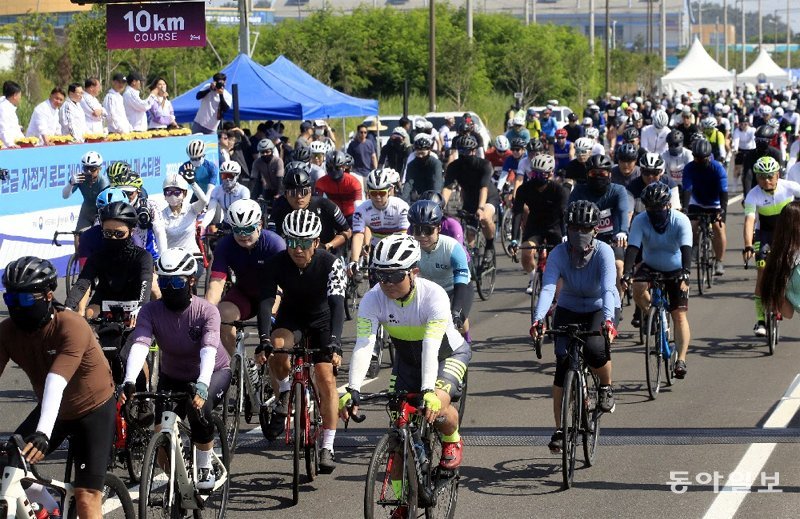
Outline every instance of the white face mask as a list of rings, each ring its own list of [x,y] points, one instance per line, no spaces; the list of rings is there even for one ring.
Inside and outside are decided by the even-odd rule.
[[[203,160],[202,158],[198,159],[191,159],[191,161],[190,161],[193,166],[198,167],[200,166]]]
[[[165,197],[165,199],[171,208],[172,207],[176,207],[181,205],[183,200],[183,196],[181,196],[170,195]]]

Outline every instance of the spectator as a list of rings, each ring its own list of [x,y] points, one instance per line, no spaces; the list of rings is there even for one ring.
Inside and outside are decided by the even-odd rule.
[[[80,104],[83,98],[83,87],[78,83],[73,83],[68,86],[67,98],[60,110],[61,132],[64,135],[71,135],[76,142],[83,142],[84,135],[87,131],[86,121],[84,112]]]
[[[314,134],[313,136],[315,141],[321,141],[326,143],[331,151],[336,149],[336,143],[332,131],[326,122],[319,119],[314,121]]]
[[[277,123],[273,130],[267,132],[267,138],[271,139],[275,145],[279,156],[284,163],[291,162],[294,149],[292,147],[288,142],[288,138],[282,134],[282,130],[278,129],[283,127],[283,123]]]
[[[258,143],[257,148],[259,156],[253,163],[252,185],[253,197],[263,195],[264,199],[268,200],[279,197],[283,192],[284,163],[276,153],[276,148],[273,140],[266,138]]]
[[[85,80],[83,97],[81,101],[81,107],[84,112],[88,133],[102,134],[104,130],[103,125],[103,118],[107,115],[105,110],[97,98],[101,91],[101,84],[99,79],[93,77]]]
[[[371,170],[377,168],[377,158],[376,149],[372,141],[367,138],[368,132],[366,125],[358,124],[355,137],[350,143],[347,149],[347,153],[353,158],[353,171],[364,177],[368,175]]]
[[[120,73],[115,73],[112,78],[112,86],[107,93],[103,102],[103,106],[106,112],[108,129],[109,133],[128,133],[132,131],[132,127],[127,118],[122,94],[126,87],[126,77]]]
[[[150,85],[150,96],[148,100],[150,104],[150,108],[147,113],[148,123],[148,129],[160,129],[173,128],[177,127],[174,114],[174,110],[171,102],[168,98],[169,96],[165,79],[161,77],[157,77]]]
[[[300,147],[308,147],[313,139],[314,131],[314,126],[312,122],[308,120],[306,120],[301,123],[300,128],[300,133],[295,143],[295,148]]]
[[[219,72],[213,76],[212,81],[202,88],[196,95],[196,99],[201,101],[199,108],[191,128],[193,133],[211,134],[215,133],[224,114],[233,104],[232,96],[225,88],[227,76],[223,73]]]
[[[140,94],[143,78],[138,72],[131,72],[127,78],[128,85],[123,94],[124,105],[126,116],[132,127],[133,131],[147,131],[147,113],[151,106],[150,100],[141,100]]]
[[[266,134],[269,128],[266,123],[262,122],[257,125],[256,133],[249,138],[250,144],[250,154],[251,160],[250,165],[252,170],[252,162],[259,157],[258,156],[257,146],[260,141],[266,137]],[[252,193],[252,187],[251,190]]]
[[[66,96],[65,92],[60,87],[56,87],[51,90],[49,98],[36,106],[32,114],[26,134],[27,137],[38,137],[41,145],[49,145],[48,136],[58,135],[61,134],[61,126],[59,118],[59,110],[65,100]]]
[[[411,142],[410,138],[412,130],[412,122],[408,117],[404,115],[398,122],[399,126],[405,131],[404,143],[411,149]]]
[[[18,117],[16,111],[21,99],[21,87],[16,82],[8,80],[3,83],[3,96],[0,100],[0,142],[8,147],[16,147],[16,139],[24,137],[21,130]]]
[[[230,143],[229,136],[227,131],[220,131],[218,134],[219,163],[221,164],[230,160]]]
[[[242,129],[235,126],[233,122],[227,122],[222,126],[228,135],[228,140],[230,160],[238,163],[242,169],[239,178],[239,182],[246,184],[250,177],[250,168],[246,157],[251,153],[250,148],[250,141]]]

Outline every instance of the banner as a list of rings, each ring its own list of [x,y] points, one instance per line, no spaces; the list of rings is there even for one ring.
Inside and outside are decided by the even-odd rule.
[[[171,2],[167,3],[123,4],[107,4],[107,49],[182,47],[205,47],[206,40],[205,2]]]

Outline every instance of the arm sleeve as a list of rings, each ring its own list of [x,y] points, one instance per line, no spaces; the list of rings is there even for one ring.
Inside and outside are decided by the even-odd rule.
[[[681,257],[682,269],[687,271],[691,270],[692,258],[692,245],[681,245],[680,249]]]
[[[192,207],[195,213],[200,214],[205,210],[208,204],[208,198],[205,192],[203,191],[201,186],[197,182],[193,182],[191,186],[194,193],[197,198],[197,200],[191,204]]]
[[[143,367],[149,353],[149,346],[141,342],[135,342],[132,346],[128,355],[126,366],[124,381],[126,383],[135,383],[136,380]]]
[[[50,439],[57,418],[64,392],[68,382],[64,377],[51,372],[46,376],[41,406],[41,410],[39,419],[36,430],[43,433]]]
[[[348,386],[355,390],[360,391],[362,385],[369,367],[372,352],[374,347],[379,321],[373,310],[377,304],[375,292],[371,291],[364,296],[359,306],[356,327],[356,342],[351,356],[348,380]]]
[[[562,262],[568,261],[565,245],[555,247],[547,258],[546,267],[543,276],[541,293],[533,316],[531,321],[542,321],[544,317],[549,309],[555,295],[556,285],[561,276]]]
[[[444,186],[443,169],[442,163],[438,159],[434,161],[433,182],[433,190],[440,194]]]
[[[327,290],[327,298],[330,311],[331,327],[331,335],[341,338],[344,320],[344,296],[346,283],[347,281],[343,263],[336,258],[328,275]]]
[[[461,311],[468,305],[470,297],[474,297],[471,290],[470,292],[468,283],[455,283],[454,286],[451,307],[452,311]]]
[[[623,271],[623,275],[630,274],[632,273],[635,262],[636,257],[639,252],[640,248],[637,246],[631,245],[629,240],[629,244],[626,249],[625,254]]]
[[[148,253],[140,254],[141,277],[139,304],[140,307],[149,302],[151,293],[153,277],[153,261],[152,256]]]
[[[442,341],[448,326],[452,326],[452,319],[446,294],[441,293],[441,298],[444,300],[432,302],[425,329],[424,336],[422,342],[421,371],[421,391],[434,390],[438,371],[438,356]]]
[[[629,223],[630,221],[628,216],[631,211],[630,202],[627,190],[623,188],[617,192],[617,198],[618,214],[616,215],[618,220],[618,231],[627,233],[629,229]]]
[[[268,261],[269,265],[273,267],[265,269],[265,278],[261,293],[257,317],[259,337],[270,337],[272,324],[271,320],[272,314],[272,308],[275,302],[278,286],[278,282],[275,276],[277,269],[275,266],[277,261]]]
[[[196,93],[196,99],[199,100],[203,99],[206,95],[210,93],[211,89],[211,85],[207,83],[201,90]]]
[[[197,383],[204,383],[207,387],[209,386],[216,362],[217,348],[210,346],[204,346],[200,351],[200,372],[197,379]]]
[[[417,169],[416,167],[414,168],[409,167],[406,171],[406,174],[400,195],[400,198],[410,205],[412,203],[411,198],[411,194],[413,191],[415,175],[411,173],[416,173]]]

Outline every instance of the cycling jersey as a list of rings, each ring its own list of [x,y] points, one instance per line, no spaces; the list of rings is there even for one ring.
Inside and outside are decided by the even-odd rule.
[[[553,138],[557,129],[557,123],[553,117],[542,117],[539,121],[541,125],[541,133],[551,139]]]
[[[199,200],[190,204],[184,203],[179,213],[175,214],[169,206],[165,207],[162,211],[162,215],[165,225],[168,246],[171,248],[181,248],[196,255],[200,255],[200,251],[196,236],[197,222],[197,218],[205,210],[206,204]]]
[[[681,153],[677,155],[672,155],[669,150],[661,154],[661,157],[665,164],[665,171],[678,185],[682,185],[683,172],[686,165],[693,161],[693,156],[691,151],[685,147],[681,149]]]
[[[626,175],[621,172],[619,165],[615,165],[611,171],[611,182],[615,184],[623,186],[627,189],[630,185],[632,181],[641,176],[640,169],[638,165],[634,167],[633,171],[630,174]]]
[[[800,195],[800,184],[784,179],[778,179],[777,185],[773,193],[767,193],[758,185],[754,186],[747,195],[744,202],[744,213],[746,218],[755,218],[755,229],[771,234],[775,229],[775,225],[782,209]]]
[[[555,170],[557,171],[566,167],[572,159],[570,156],[570,150],[573,143],[566,139],[562,145],[557,140],[553,145],[553,154],[555,161]]]
[[[75,230],[81,230],[91,226],[95,222],[98,212],[96,201],[99,194],[110,185],[108,178],[103,175],[98,175],[97,179],[93,182],[89,183],[89,177],[87,174],[87,179],[83,182],[72,185],[72,193],[79,190],[83,198],[76,224]]]
[[[74,310],[88,289],[94,282],[94,292],[90,304],[99,304],[106,300],[119,301],[138,301],[140,306],[149,301],[153,275],[153,258],[143,249],[130,243],[120,252],[110,252],[104,248],[89,257],[81,272],[77,282],[69,291],[65,303],[66,307]]]
[[[632,181],[628,187],[628,191],[632,196],[634,200],[633,211],[634,215],[642,212],[646,209],[641,201],[641,195],[646,185],[642,176]],[[679,193],[678,186],[673,179],[663,174],[658,181],[668,186],[670,189],[672,209],[676,209],[680,210],[682,206]]]
[[[578,124],[568,124],[562,128],[567,131],[567,140],[574,143],[578,138],[582,138],[585,134],[585,130],[583,126]]]
[[[390,196],[385,208],[380,210],[375,208],[371,200],[367,200],[359,205],[353,216],[353,233],[363,233],[367,227],[372,231],[371,245],[375,245],[383,238],[391,234],[402,232],[406,232],[409,227],[408,216],[409,205],[404,201],[396,196]]]
[[[463,210],[474,214],[478,208],[480,190],[485,187],[488,191],[487,202],[499,206],[499,193],[492,180],[493,171],[490,161],[474,156],[461,156],[449,165],[445,174],[445,186],[452,186],[455,182],[460,185],[462,192]]]
[[[215,187],[211,193],[208,206],[207,216],[204,220],[204,224],[207,224],[214,219],[219,210],[222,215],[222,221],[229,224],[228,209],[234,202],[241,200],[250,199],[250,190],[242,184],[237,183],[232,190],[228,191],[221,185]]]
[[[531,139],[536,139],[540,138],[542,128],[539,119],[533,118],[535,119],[526,120],[526,129],[529,131]]]
[[[329,175],[321,176],[315,184],[315,190],[318,195],[323,195],[335,203],[341,210],[345,217],[349,218],[354,214],[357,203],[362,200],[362,187],[360,182],[351,174],[345,173],[341,179],[335,180]]]
[[[517,191],[512,210],[514,214],[513,235],[517,236],[524,207],[527,206],[529,210],[528,218],[525,227],[525,237],[536,235],[554,235],[563,236],[565,225],[564,218],[569,192],[567,188],[555,182],[549,182],[541,192],[532,182],[525,182]],[[550,243],[551,246],[558,243]]]
[[[403,200],[410,204],[417,200],[422,193],[429,190],[441,193],[444,183],[442,164],[440,160],[431,153],[424,159],[415,157],[408,165],[400,196]]]
[[[665,231],[661,234],[654,229],[646,212],[639,213],[632,221],[630,234],[628,240],[628,245],[640,249],[643,262],[651,268],[661,272],[672,272],[683,269],[681,247],[692,247],[692,230],[691,223],[688,217],[679,211],[672,209],[670,213],[670,219]]]
[[[485,154],[486,160],[489,160],[493,168],[502,168],[506,158],[511,156],[511,151],[507,150],[501,153],[495,147],[491,147]]]
[[[720,161],[724,160],[726,153],[725,144],[726,140],[724,134],[717,129],[715,127],[709,131],[704,131],[704,134],[709,142],[712,144],[712,148],[714,159]]]
[[[199,166],[195,166],[195,179],[204,192],[208,192],[208,184],[219,185],[218,170],[216,165],[205,158]]]
[[[686,165],[683,172],[683,186],[684,190],[691,193],[689,204],[708,209],[715,208],[726,208],[721,206],[722,198],[727,204],[727,173],[724,167],[718,162],[712,159],[707,165],[694,161]]]
[[[363,383],[370,361],[374,346],[378,327],[382,325],[392,339],[398,360],[422,370],[420,391],[435,389],[439,361],[470,348],[454,326],[450,311],[450,302],[444,289],[432,281],[417,277],[412,292],[404,302],[388,298],[383,292],[379,283],[366,293],[359,304],[357,324],[357,338],[351,360],[348,387],[358,391]],[[442,342],[446,336],[447,346]]]
[[[626,190],[623,186],[611,183],[601,195],[589,188],[588,184],[577,184],[569,196],[569,203],[580,200],[585,200],[595,203],[600,210],[599,222],[596,228],[598,235],[609,235],[621,232],[628,233],[629,221],[628,213],[631,212],[630,201]]]
[[[640,137],[640,146],[649,152],[653,153],[662,154],[668,150],[667,137],[671,131],[668,127],[662,127],[661,129],[657,129],[652,124],[642,129]]]
[[[307,209],[315,214],[320,218],[322,225],[322,230],[320,236],[320,244],[323,245],[333,240],[337,235],[350,230],[350,226],[338,206],[328,199],[315,196],[310,201]],[[284,196],[275,201],[270,217],[270,221],[275,224],[275,232],[284,238],[283,223],[287,215],[294,210]]]
[[[526,143],[530,140],[531,136],[529,130],[523,127],[522,129],[518,131],[512,128],[507,131],[505,135],[509,141],[515,138],[523,139]]]
[[[585,183],[587,178],[589,161],[582,162],[577,158],[576,158],[569,162],[564,170],[564,178],[567,179],[572,180],[577,183]]]
[[[284,241],[276,233],[263,229],[256,244],[252,249],[246,249],[237,243],[232,235],[225,236],[218,241],[215,249],[211,272],[211,279],[227,279],[229,268],[235,273],[236,277],[235,287],[251,300],[257,299],[260,293],[261,279],[265,276],[267,259],[286,248]]]
[[[159,259],[159,251],[168,249],[166,232],[162,213],[157,203],[147,197],[142,192],[134,205],[138,212],[147,212],[149,215],[150,222],[147,226],[138,225],[131,230],[133,244],[144,249],[152,256],[153,260]]]
[[[448,216],[444,216],[441,225],[440,233],[453,238],[460,244],[463,246],[464,240],[463,229],[459,220]]]
[[[431,280],[445,289],[448,294],[452,292],[456,283],[467,284],[471,281],[467,256],[462,246],[453,238],[441,235],[433,249],[429,252],[421,249],[421,257],[419,265],[421,277]]]

